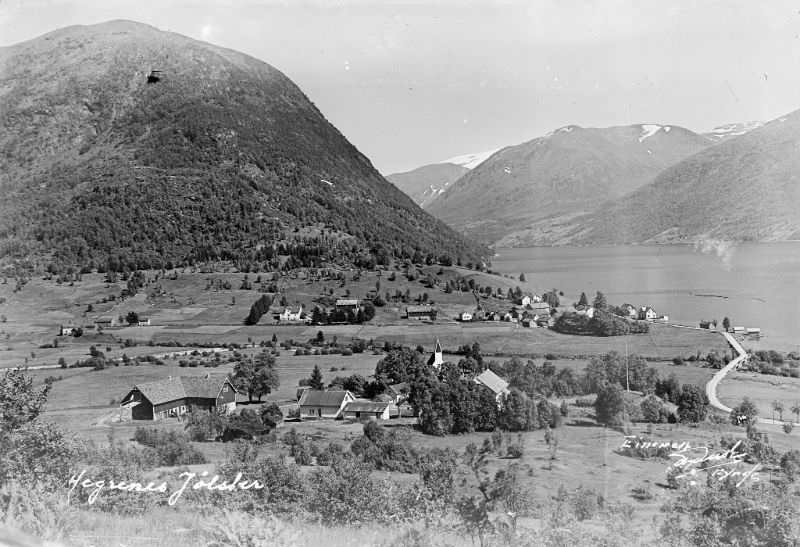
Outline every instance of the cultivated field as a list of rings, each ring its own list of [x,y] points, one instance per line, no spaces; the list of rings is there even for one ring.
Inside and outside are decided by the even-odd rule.
[[[783,419],[787,421],[798,421],[798,417],[790,412],[790,407],[796,403],[800,403],[800,378],[782,377],[751,372],[743,372],[731,371],[719,385],[718,396],[722,403],[732,408],[738,405],[744,397],[748,397],[758,406],[760,418],[773,418],[772,401],[778,401],[784,406]],[[774,418],[779,420],[779,415],[775,413]]]

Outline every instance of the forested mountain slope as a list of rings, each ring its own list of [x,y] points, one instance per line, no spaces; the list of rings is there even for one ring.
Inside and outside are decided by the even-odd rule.
[[[55,270],[71,267],[158,267],[201,260],[231,259],[243,263],[274,263],[278,254],[293,255],[293,263],[310,265],[336,258],[355,261],[423,253],[476,257],[487,253],[427,214],[377,172],[369,161],[332,126],[294,83],[270,65],[240,53],[126,20],[95,25],[70,27],[0,50],[0,256],[7,260],[28,257],[39,266],[50,265]]]

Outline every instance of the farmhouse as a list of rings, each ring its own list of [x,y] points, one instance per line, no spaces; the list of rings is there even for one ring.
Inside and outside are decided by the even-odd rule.
[[[638,314],[638,319],[651,321],[656,320],[658,316],[656,312],[650,307],[641,307]]]
[[[431,320],[436,320],[437,311],[435,307],[429,306],[407,306],[406,310],[407,318],[411,319],[414,318],[420,319],[421,318],[427,318]]]
[[[236,389],[228,379],[212,378],[207,374],[205,377],[170,377],[163,380],[136,385],[121,401],[120,406],[130,408],[133,420],[155,420],[185,414],[192,408],[209,411],[220,409],[230,414],[236,407]]]
[[[588,307],[583,309],[577,309],[576,313],[581,315],[585,315],[590,318],[594,318],[593,317],[595,313],[595,308],[591,306]]]
[[[99,317],[94,320],[95,328],[99,329],[103,329],[118,326],[119,324],[118,318],[109,316],[107,317]]]
[[[477,384],[486,387],[494,393],[496,401],[500,402],[503,396],[509,393],[508,387],[509,383],[487,368],[486,370],[472,380]]]
[[[337,299],[335,302],[335,308],[346,312],[351,310],[354,314],[358,311],[359,305],[358,307],[359,299]]]
[[[139,315],[137,323],[137,326],[150,326],[150,320],[148,317],[140,316]]]
[[[638,312],[635,306],[633,306],[630,304],[625,304],[621,307],[625,310],[628,318],[633,319],[637,319],[638,317]]]
[[[390,402],[376,402],[364,400],[356,400],[347,403],[344,407],[342,416],[346,419],[351,419],[372,418],[378,420],[387,420],[394,416],[398,416],[399,412],[397,406]]]
[[[709,321],[701,320],[699,324],[700,328],[705,329],[714,329],[716,328],[713,322]]]
[[[72,323],[60,326],[59,335],[62,336],[73,336],[79,327],[79,325]]]
[[[286,307],[283,312],[276,316],[276,319],[280,321],[300,321],[303,313],[303,308],[301,304],[295,313],[290,307]]]
[[[388,386],[385,393],[390,397],[392,402],[397,405],[401,404],[407,399],[409,390],[408,385],[404,382]]]
[[[469,311],[465,311],[461,313],[459,317],[460,321],[464,322],[468,322],[473,320],[473,315]]]
[[[428,365],[433,367],[437,369],[444,363],[443,358],[443,352],[438,338],[436,344],[434,351],[430,356],[427,362]]]
[[[356,399],[350,391],[342,390],[333,391],[309,390],[304,391],[299,401],[301,419],[314,418],[329,418],[336,419],[341,417],[342,411],[346,404]]]

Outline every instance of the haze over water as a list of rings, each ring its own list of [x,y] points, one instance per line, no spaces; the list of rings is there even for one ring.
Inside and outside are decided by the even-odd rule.
[[[800,349],[800,242],[738,244],[730,248],[711,245],[656,245],[588,247],[545,247],[500,249],[492,262],[492,269],[504,274],[518,275],[524,271],[528,282],[539,291],[555,288],[564,291],[563,302],[569,305],[576,301],[583,290],[591,302],[598,290],[604,293],[610,304],[630,303],[638,307],[651,305],[659,315],[668,315],[671,323],[698,326],[699,321],[717,319],[720,328],[724,317],[729,316],[732,326],[757,327],[763,329],[760,341],[749,340],[743,345],[757,349],[775,349],[786,351]]]

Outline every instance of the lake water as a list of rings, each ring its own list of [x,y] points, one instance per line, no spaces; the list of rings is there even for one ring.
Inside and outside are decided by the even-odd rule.
[[[656,245],[585,247],[545,247],[500,249],[492,262],[492,269],[504,274],[518,275],[525,272],[527,282],[539,292],[555,288],[565,292],[562,302],[575,303],[583,290],[591,302],[598,290],[604,293],[609,304],[620,305],[651,306],[660,315],[668,315],[671,323],[697,326],[701,319],[722,321],[726,315],[734,326],[762,328],[762,336],[758,342],[750,341],[744,346],[759,349],[800,350],[800,242],[752,243],[734,245],[709,243],[702,245]]]

